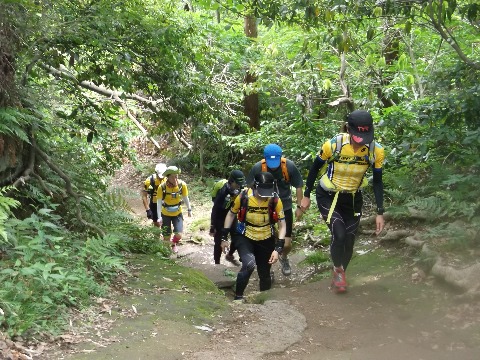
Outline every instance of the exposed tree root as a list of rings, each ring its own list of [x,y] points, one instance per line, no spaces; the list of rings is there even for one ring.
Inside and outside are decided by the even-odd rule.
[[[383,244],[395,242],[402,242],[411,247],[419,249],[425,257],[433,260],[431,268],[426,270],[432,275],[450,285],[460,290],[462,293],[458,298],[467,300],[480,298],[480,278],[478,275],[480,272],[480,262],[463,268],[456,268],[443,264],[443,260],[439,254],[430,248],[425,240],[420,240],[422,237],[420,233],[416,232],[412,234],[412,230],[404,230],[387,231],[383,236],[379,238],[379,243]],[[364,223],[370,224],[375,222],[375,215],[364,219]]]

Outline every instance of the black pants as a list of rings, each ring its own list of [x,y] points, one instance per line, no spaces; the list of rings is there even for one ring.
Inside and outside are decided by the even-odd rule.
[[[235,235],[233,241],[236,247],[242,262],[242,267],[237,275],[236,286],[236,296],[243,296],[245,288],[248,284],[251,275],[256,267],[259,278],[259,287],[260,291],[269,290],[272,286],[270,272],[271,266],[268,262],[275,247],[275,239],[272,237],[266,240],[256,241],[250,239],[242,235]]]
[[[362,193],[358,191],[354,193],[339,193],[335,207],[328,225],[331,235],[330,253],[334,266],[338,267],[342,266],[346,270],[353,255],[353,250],[356,234],[361,216],[361,211],[363,203]],[[328,214],[332,205],[335,193],[325,191],[319,185],[316,190],[316,198],[318,207],[323,219],[327,220]]]

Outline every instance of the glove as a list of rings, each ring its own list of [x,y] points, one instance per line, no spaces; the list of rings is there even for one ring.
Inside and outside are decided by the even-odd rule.
[[[281,255],[283,252],[285,241],[285,239],[279,239],[276,241],[275,248],[275,252],[276,250],[278,254]]]
[[[221,240],[224,241],[228,241],[228,236],[230,229],[228,228],[222,228],[221,233]]]
[[[148,219],[152,219],[153,214],[152,213],[151,209],[147,209],[149,210],[146,210],[147,216]]]

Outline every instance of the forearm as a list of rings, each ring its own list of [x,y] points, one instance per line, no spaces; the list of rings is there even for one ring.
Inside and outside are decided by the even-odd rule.
[[[235,214],[230,211],[229,211],[225,219],[224,224],[224,228],[230,229],[232,225],[235,218],[236,214]]]
[[[182,198],[183,202],[185,206],[188,211],[191,211],[191,207],[190,203],[189,198],[190,197],[186,196]]]
[[[308,177],[307,178],[305,190],[303,195],[309,198],[310,194],[313,189],[318,173],[323,165],[324,165],[325,161],[323,160],[318,156],[317,156],[314,161],[309,171]]]
[[[374,169],[373,174],[373,190],[377,207],[383,209],[384,197],[383,185],[382,174],[382,169]]]

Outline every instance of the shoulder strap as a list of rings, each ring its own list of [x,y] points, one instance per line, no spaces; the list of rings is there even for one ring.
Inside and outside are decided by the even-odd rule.
[[[341,133],[336,135],[336,147],[334,151],[333,147],[333,143],[331,143],[332,152],[332,156],[327,160],[327,163],[330,163],[339,157],[340,154],[343,146],[343,134]]]
[[[276,206],[278,202],[278,196],[274,195],[269,201],[268,208],[270,224],[275,224],[277,221],[278,223],[278,215],[276,211]]]
[[[246,219],[246,213],[248,209],[248,195],[247,191],[249,190],[244,190],[237,196],[240,196],[240,209],[237,215],[237,218],[239,222],[244,222]]]
[[[155,185],[155,181],[154,174],[152,174],[150,178],[150,184],[151,190],[149,192],[150,196],[153,197],[153,193],[154,194],[156,190]]]
[[[368,159],[371,166],[373,168],[375,164],[375,140],[371,140],[373,141],[368,145],[369,152],[368,153]]]
[[[264,157],[261,161],[261,170],[262,172],[266,172],[267,170],[266,160]]]
[[[289,175],[287,167],[287,162],[285,157],[282,157],[281,160],[281,167],[283,176],[286,182],[289,183]]]
[[[287,167],[287,162],[285,157],[282,157],[281,160],[281,166],[282,174],[286,182],[288,183],[290,179]],[[261,161],[261,170],[262,172],[266,172],[267,170],[266,160],[264,157]]]

